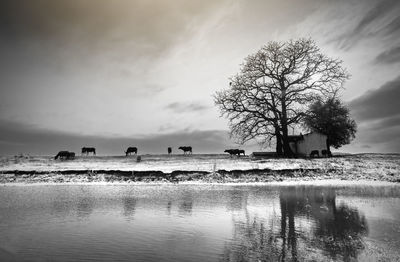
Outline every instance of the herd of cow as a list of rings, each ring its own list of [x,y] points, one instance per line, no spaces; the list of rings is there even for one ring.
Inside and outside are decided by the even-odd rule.
[[[183,150],[183,153],[186,154],[192,154],[192,147],[190,146],[182,146],[177,149]],[[131,155],[133,152],[136,155],[138,151],[137,147],[128,147],[128,148],[125,152],[126,156]],[[172,154],[172,149],[173,148],[169,147],[167,149],[169,155]]]
[[[75,154],[74,152],[64,151],[59,151],[59,152],[54,158],[55,160],[59,158],[62,159],[73,159],[75,158]],[[83,147],[81,151],[81,154],[84,155],[89,155],[89,153],[93,153],[93,155],[96,155],[96,149],[93,147]]]
[[[73,159],[75,158],[75,154],[74,152],[64,151],[59,151],[57,155],[54,158],[55,160],[60,159],[68,160],[69,159]],[[83,147],[81,151],[82,156],[83,155],[87,155],[91,154],[96,155],[96,149],[93,147]],[[240,156],[241,154],[245,155],[245,151],[244,150],[236,149],[228,149],[223,152],[228,153],[232,156],[235,155]],[[138,151],[138,147],[128,147],[125,153],[126,156],[134,154],[137,155]],[[183,150],[183,154],[192,154],[192,147],[190,146],[182,146],[177,149]],[[167,149],[168,155],[172,154],[172,149],[173,148],[169,147]]]

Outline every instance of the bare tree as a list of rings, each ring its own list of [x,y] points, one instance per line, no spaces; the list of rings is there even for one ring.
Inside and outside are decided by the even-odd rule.
[[[231,136],[237,137],[239,142],[243,143],[255,138],[261,138],[265,143],[275,137],[278,154],[282,152],[286,156],[292,156],[288,138],[288,127],[299,124],[307,112],[308,105],[320,97],[330,96],[337,93],[349,76],[346,70],[342,66],[342,60],[332,59],[321,53],[314,41],[310,39],[300,39],[295,41],[291,40],[285,43],[271,42],[261,48],[258,52],[247,57],[238,74],[232,77],[229,88],[216,93],[214,97],[215,104],[219,107],[222,116],[226,116],[230,122]]]

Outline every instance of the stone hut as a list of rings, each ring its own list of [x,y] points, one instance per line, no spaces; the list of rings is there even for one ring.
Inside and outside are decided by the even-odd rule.
[[[289,141],[289,144],[291,148],[292,152],[299,156],[310,156],[311,152],[316,151],[318,151],[318,155],[322,157],[322,150],[327,150],[327,136],[323,134],[316,132],[312,132],[307,134],[293,135],[288,137]]]

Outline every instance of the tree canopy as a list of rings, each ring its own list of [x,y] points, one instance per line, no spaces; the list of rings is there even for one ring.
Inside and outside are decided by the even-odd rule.
[[[321,99],[316,101],[310,106],[309,113],[304,117],[304,126],[311,131],[316,131],[321,133],[327,135],[327,147],[329,151],[330,146],[337,148],[350,143],[351,140],[355,138],[355,134],[357,130],[356,122],[350,118],[350,111],[338,98],[332,97],[324,101]]]
[[[282,153],[287,156],[292,155],[289,144],[288,135],[288,128],[300,123],[306,114],[309,105],[316,101],[320,96],[327,97],[337,93],[349,75],[343,67],[341,60],[330,58],[323,54],[312,39],[299,39],[282,43],[273,41],[264,46],[257,52],[248,56],[242,65],[238,74],[231,77],[229,87],[216,93],[214,97],[215,104],[219,107],[222,116],[227,117],[230,123],[231,136],[236,137],[241,144],[257,137],[264,143],[276,138],[276,149],[278,154]]]

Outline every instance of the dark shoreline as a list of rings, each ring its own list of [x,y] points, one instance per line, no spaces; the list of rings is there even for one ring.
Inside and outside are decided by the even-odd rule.
[[[278,169],[280,170],[264,169],[234,170],[218,170],[214,172],[202,171],[189,171],[177,170],[169,173],[160,171],[143,171],[103,170],[74,170],[48,171],[37,171],[9,170],[0,172],[0,184],[25,183],[65,183],[88,182],[157,182],[175,183],[192,181],[194,182],[217,183],[236,183],[259,182],[296,181],[310,181],[320,179],[361,180],[381,181],[399,183],[400,179],[394,175],[380,176],[369,174],[358,174],[346,172],[342,169],[322,169],[318,168],[310,169],[299,168],[297,169]]]

